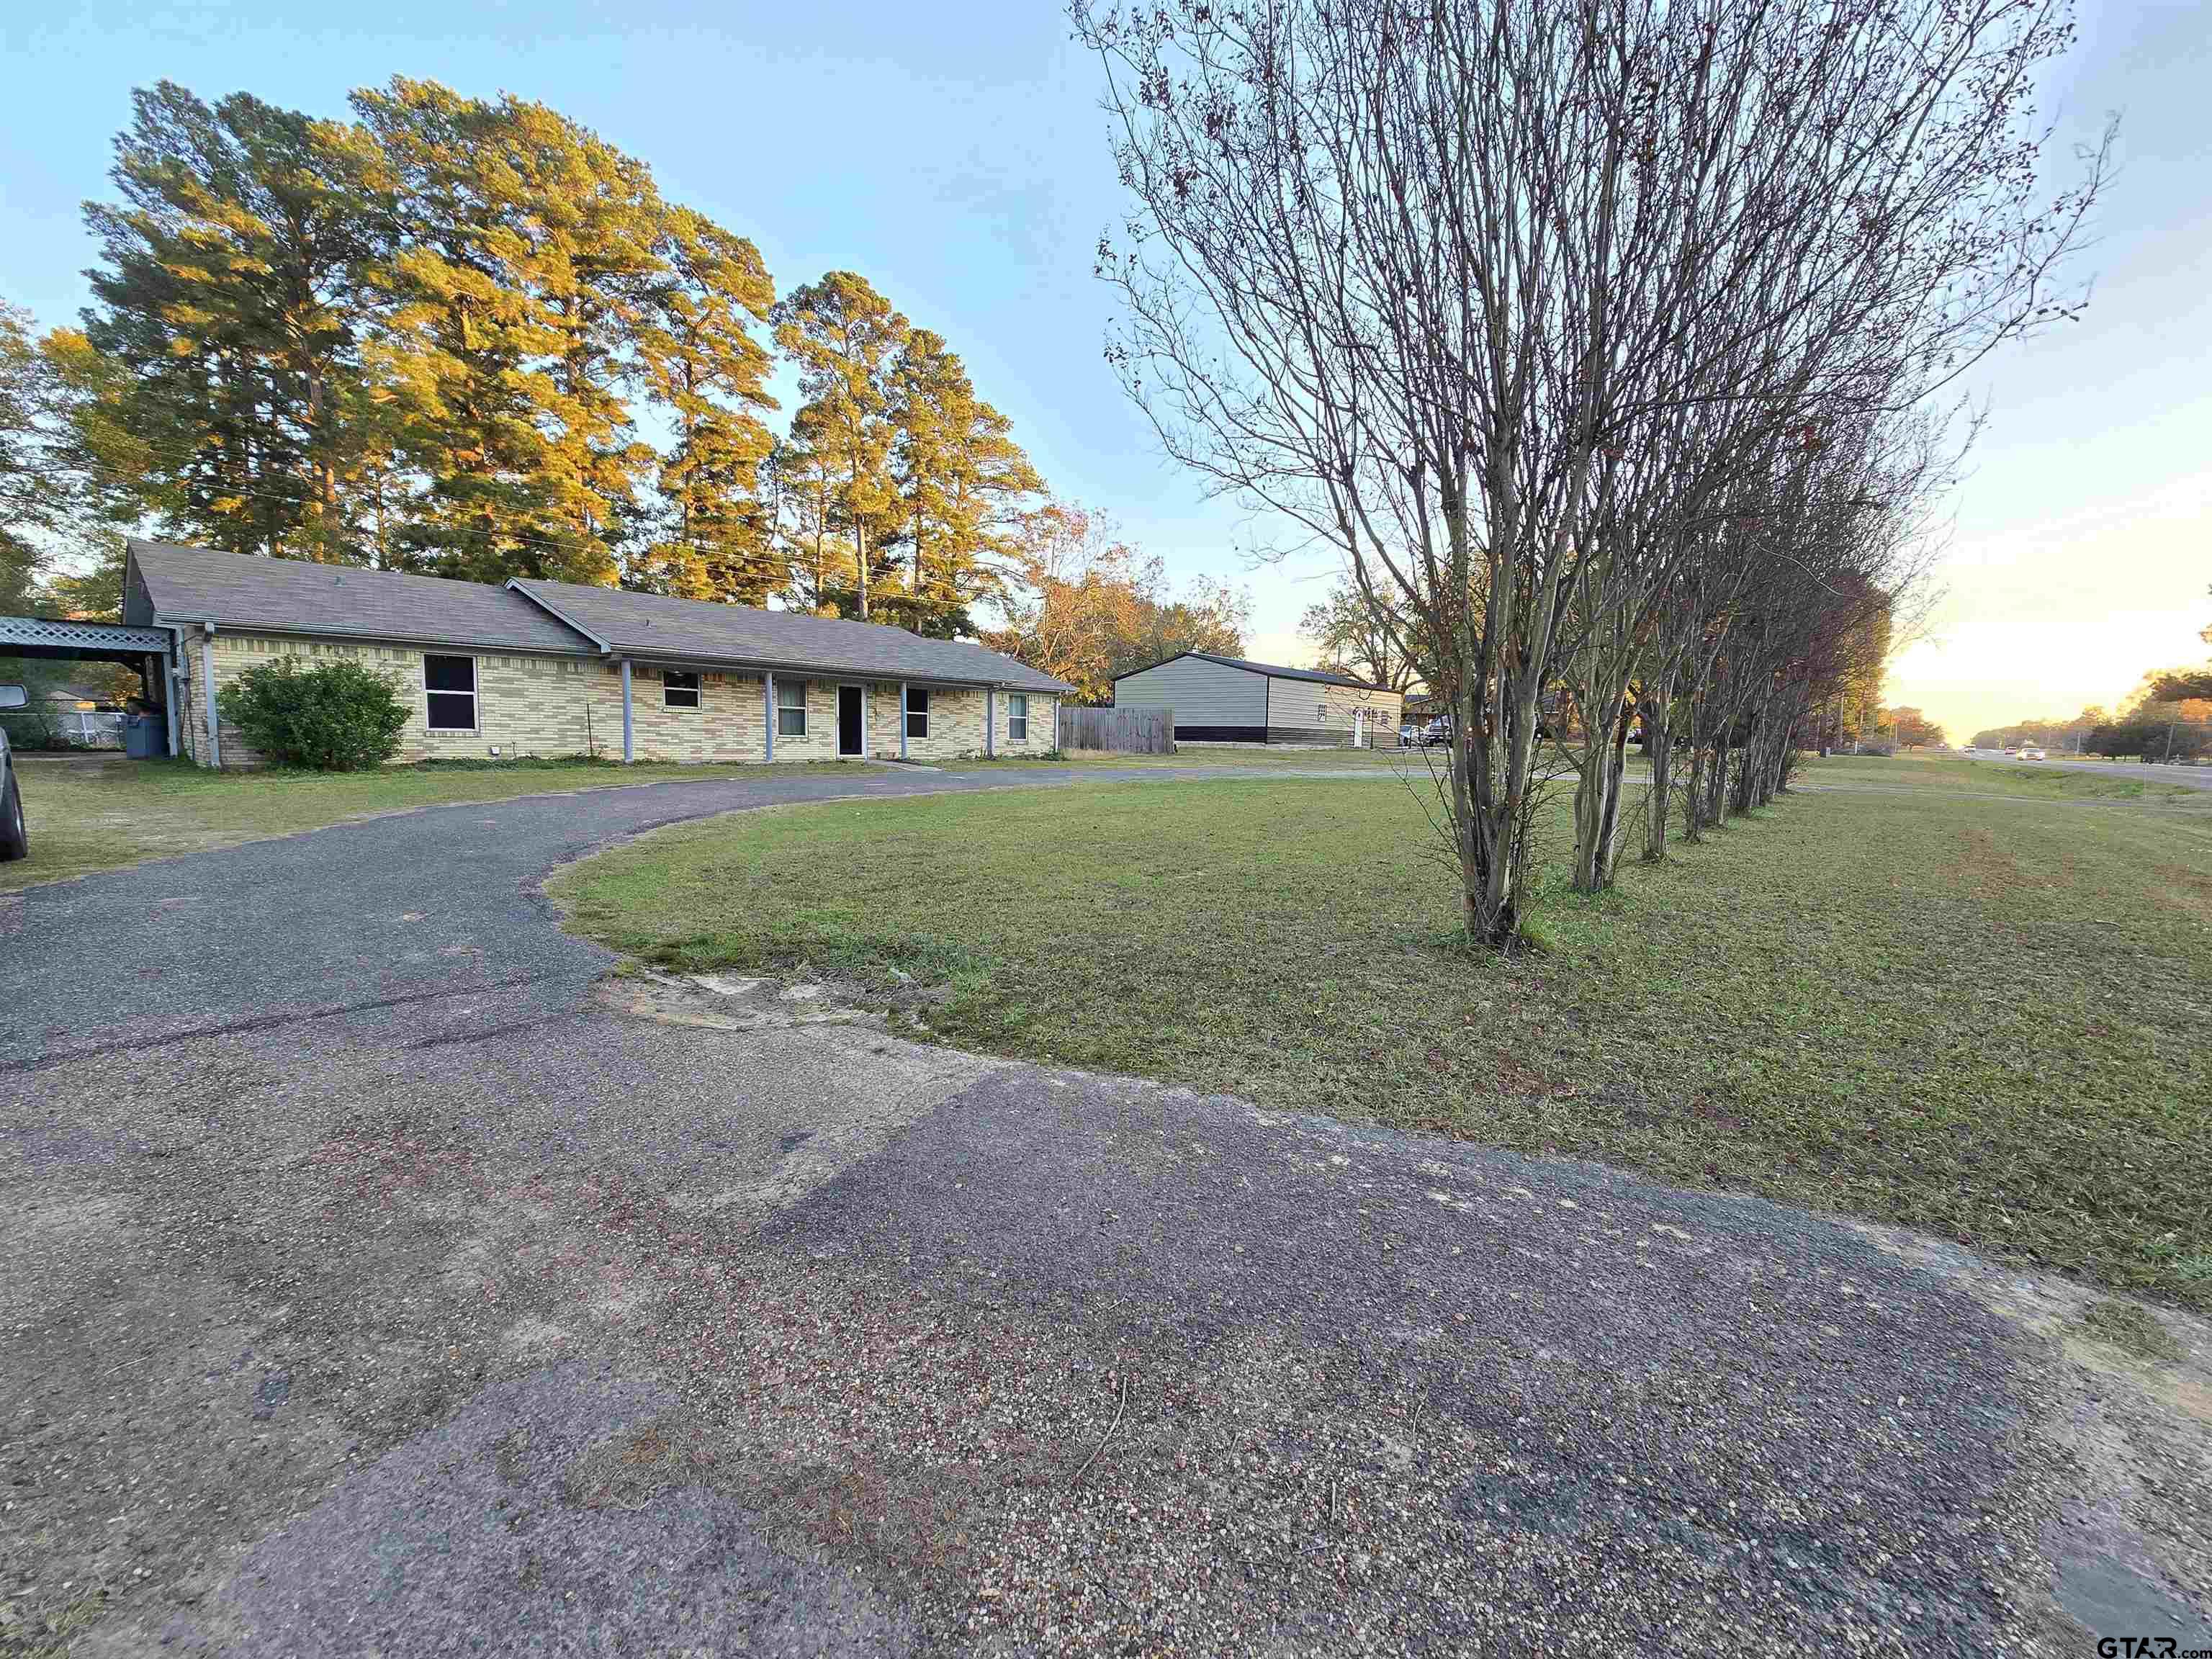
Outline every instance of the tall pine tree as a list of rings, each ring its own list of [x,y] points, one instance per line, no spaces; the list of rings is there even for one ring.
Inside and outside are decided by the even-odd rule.
[[[844,542],[853,570],[851,613],[867,620],[878,585],[895,570],[895,549],[901,514],[890,459],[896,432],[891,418],[894,364],[911,330],[907,319],[862,277],[850,271],[833,271],[784,297],[775,308],[777,343],[797,367],[804,399],[788,441],[793,471],[823,480],[823,522],[811,527],[817,543],[832,534]],[[833,596],[819,591],[812,597],[817,608],[831,602]],[[839,593],[834,600],[843,610],[848,598]]]
[[[659,487],[669,515],[665,534],[653,544],[637,584],[685,597],[760,605],[790,582],[790,565],[779,550],[763,495],[763,470],[774,442],[762,414],[777,406],[766,385],[772,364],[751,328],[767,322],[775,300],[773,285],[756,246],[687,208],[668,212],[659,248],[662,268],[643,308],[637,343],[647,396],[669,413],[676,441],[659,464]]]
[[[357,506],[347,490],[358,457],[343,408],[361,391],[357,340],[372,218],[363,189],[363,155],[349,130],[236,94],[214,106],[167,82],[133,94],[133,125],[118,139],[112,177],[120,200],[86,204],[86,220],[102,246],[84,333],[91,348],[120,363],[131,384],[118,416],[152,465],[145,500],[167,532],[233,549],[345,562],[362,556]]]
[[[1011,422],[978,395],[961,361],[933,331],[917,329],[910,334],[894,366],[895,470],[898,486],[901,532],[907,544],[906,608],[916,630],[943,637],[974,632],[970,606],[1003,592],[1006,568],[1012,557],[1012,532],[1043,483],[1011,434]]]
[[[377,150],[390,234],[374,268],[382,313],[371,362],[398,404],[398,450],[424,483],[405,500],[399,541],[418,563],[484,580],[520,574],[611,583],[617,573],[617,544],[636,513],[636,491],[653,458],[635,435],[625,393],[633,333],[660,268],[653,249],[664,213],[646,168],[553,111],[508,97],[495,104],[463,98],[438,84],[395,79],[386,88],[355,94],[354,105]]]

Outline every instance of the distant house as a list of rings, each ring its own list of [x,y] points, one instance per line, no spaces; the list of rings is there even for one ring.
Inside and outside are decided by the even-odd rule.
[[[412,708],[399,759],[595,754],[623,759],[712,762],[855,758],[938,758],[1053,750],[1063,681],[974,643],[924,638],[896,627],[521,578],[496,586],[131,540],[124,583],[125,626],[167,639],[174,726],[183,751],[203,764],[257,764],[241,734],[216,716],[219,689],[255,665],[283,658],[355,659],[396,681]]]
[[[1400,692],[1340,675],[1192,651],[1115,678],[1114,699],[1116,707],[1171,708],[1176,742],[1235,742],[1309,744],[1395,744],[1404,701]]]
[[[59,743],[79,748],[121,748],[124,717],[123,707],[106,687],[88,684],[35,684],[27,676],[10,673],[7,664],[0,661],[0,680],[23,678],[28,683],[29,700],[22,708],[9,712],[3,722],[16,744],[25,747]]]
[[[98,748],[121,748],[123,740],[124,707],[100,687],[87,684],[56,686],[48,690],[43,699],[48,720],[69,743],[79,746]]]

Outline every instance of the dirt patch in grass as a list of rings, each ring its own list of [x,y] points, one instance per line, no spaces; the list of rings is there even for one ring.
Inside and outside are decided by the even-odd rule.
[[[1682,1184],[1727,1187],[1884,1220],[2195,1307],[2212,1306],[2203,1242],[2212,1234],[2212,933],[2172,899],[2172,869],[2212,876],[2212,815],[1988,797],[1936,787],[1798,796],[1623,878],[1619,890],[1593,900],[1568,893],[1547,866],[1540,913],[1548,950],[1501,962],[1455,948],[1451,886],[1431,857],[1421,801],[1389,785],[1257,778],[821,805],[672,828],[575,866],[552,884],[580,929],[642,958],[687,972],[809,966],[859,985],[928,984],[939,998],[908,1015],[939,1041],[1103,1071],[1148,1075],[1287,1107],[1629,1165]],[[1562,855],[1571,837],[1562,804],[1546,844]]]
[[[2082,1313],[2080,1323],[2087,1333],[2138,1358],[2170,1363],[2178,1362],[2184,1357],[2181,1345],[2153,1315],[2139,1304],[2110,1297],[2093,1304]]]

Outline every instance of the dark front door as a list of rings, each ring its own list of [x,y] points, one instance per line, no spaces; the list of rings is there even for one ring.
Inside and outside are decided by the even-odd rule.
[[[839,751],[841,755],[860,756],[863,751],[862,688],[854,685],[839,686]]]

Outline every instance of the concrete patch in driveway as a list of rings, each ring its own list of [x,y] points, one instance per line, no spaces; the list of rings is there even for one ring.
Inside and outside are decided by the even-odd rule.
[[[2083,1317],[2105,1294],[2062,1279],[1998,1266],[1942,1241],[1869,1223],[1853,1227],[1887,1252],[1960,1287],[2029,1337],[2041,1357],[2027,1422],[2071,1474],[2053,1509],[2041,1540],[2057,1568],[2052,1593],[2061,1613],[2093,1634],[2180,1637],[2198,1632],[2212,1644],[2212,1325],[2172,1310],[2141,1310],[2173,1343],[2173,1358],[2130,1354],[2094,1335]]]
[[[686,1478],[707,1470],[655,1468],[656,1482],[607,1483],[598,1468],[639,1469],[641,1431],[672,1402],[655,1385],[575,1364],[533,1373],[489,1388],[459,1412],[343,1480],[313,1508],[256,1546],[208,1613],[179,1616],[161,1634],[171,1650],[216,1650],[242,1656],[429,1655],[483,1650],[557,1655],[676,1651],[777,1656],[898,1656],[911,1650],[912,1634],[903,1616],[851,1571],[819,1555],[776,1547],[733,1501]]]

